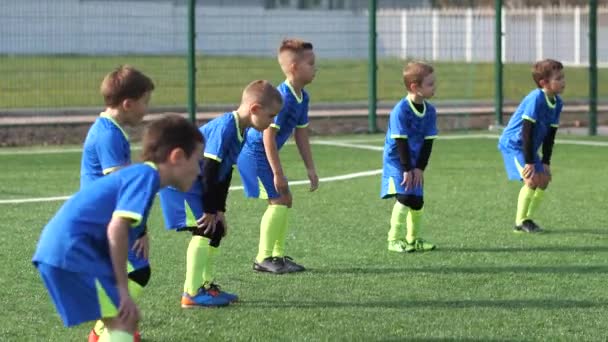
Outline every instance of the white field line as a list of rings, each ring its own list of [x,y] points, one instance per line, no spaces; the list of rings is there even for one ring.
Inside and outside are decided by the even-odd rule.
[[[341,147],[379,151],[383,151],[383,147],[372,145],[353,144],[352,142],[315,140],[310,142],[317,145],[321,145]],[[11,204],[32,203],[56,201],[62,201],[67,199],[71,196],[56,196],[52,197],[44,197],[34,198],[16,199],[0,200],[0,204]],[[372,170],[329,177],[321,178],[319,182],[330,182],[350,179],[380,174],[382,172],[381,168],[376,170]],[[608,142],[599,141],[577,140],[570,140],[556,139],[556,143],[563,144],[579,145],[607,147]],[[461,135],[457,136],[448,136],[440,137],[440,139],[456,139],[479,138],[497,139],[496,135]],[[308,184],[308,179],[289,182],[290,185],[299,185]],[[229,190],[242,190],[243,186],[234,186]],[[378,140],[367,140],[364,142],[373,142]],[[46,153],[42,151],[37,151],[40,153]]]
[[[378,170],[373,170],[353,173],[335,176],[320,178],[319,181],[323,183],[330,182],[338,181],[370,176],[377,175],[382,173],[382,169],[376,169]],[[53,197],[48,197],[32,198],[20,199],[0,200],[0,204],[11,204],[34,203],[44,202],[61,201],[67,200],[71,196],[57,196]],[[300,180],[296,181],[290,181],[288,185],[292,186],[309,184],[309,180]],[[243,186],[231,186],[230,191],[243,190]]]
[[[4,150],[0,149],[0,156],[7,155],[25,155],[48,154],[79,153],[83,152],[81,148],[68,148],[66,149],[53,149],[11,150],[13,149]],[[334,146],[347,147],[352,147],[355,145],[343,145],[346,144],[371,143],[382,143],[383,138],[379,139],[376,137],[371,137],[369,138],[348,139],[340,140],[311,140],[311,144],[327,145],[332,146],[335,142]],[[488,134],[464,134],[462,135],[453,135],[439,136],[438,139],[443,140],[481,139],[498,139],[498,135]],[[580,145],[591,146],[608,146],[608,142],[602,141],[578,140],[572,140],[556,139],[556,142],[560,144]],[[136,145],[131,148],[133,150],[140,150],[141,146]],[[291,145],[294,142],[287,142]]]

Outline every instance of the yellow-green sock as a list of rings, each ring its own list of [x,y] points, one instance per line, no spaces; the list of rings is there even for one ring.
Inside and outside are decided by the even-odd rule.
[[[260,237],[258,254],[256,257],[256,262],[261,262],[265,259],[272,256],[273,251],[277,236],[282,228],[287,213],[288,207],[283,205],[269,205],[262,218],[260,228]]]
[[[209,244],[209,239],[199,236],[193,236],[188,247],[187,253],[186,274],[186,279],[184,285],[184,291],[190,295],[195,295],[202,284],[203,273],[207,263]]]
[[[535,191],[535,190],[530,188],[524,184],[519,193],[518,200],[516,216],[516,225],[520,225],[527,218],[529,206]]]
[[[128,332],[120,330],[115,330],[105,329],[98,342],[132,342],[133,340],[133,335],[128,333]]]
[[[276,239],[274,245],[272,256],[275,257],[283,257],[285,254],[285,247],[286,243],[287,233],[289,229],[289,215],[290,211],[288,207],[284,216],[283,214],[283,221],[281,224],[280,229],[277,229]]]
[[[136,301],[140,298],[142,294],[144,289],[141,285],[134,281],[130,279],[129,278],[128,283],[129,295],[130,293],[132,299]],[[101,336],[105,330],[105,326],[102,320],[97,320],[93,329],[94,329],[96,335]],[[133,270],[132,267],[128,270],[131,271]]]
[[[202,278],[203,284],[209,284],[213,283],[215,276],[215,257],[218,252],[218,248],[209,246],[206,260],[206,264],[203,271]]]
[[[98,336],[102,336],[103,333],[105,329],[105,325],[102,320],[97,320],[94,327],[95,334]]]
[[[422,221],[423,207],[419,210],[409,209],[406,220],[407,231],[406,240],[409,243],[411,243],[417,238],[420,231]]]
[[[537,212],[538,208],[544,197],[545,190],[538,188],[534,191],[534,195],[533,195],[528,208],[527,214],[527,218],[532,218],[535,214]]]
[[[406,225],[406,219],[408,211],[408,208],[402,204],[400,202],[396,201],[394,206],[392,212],[390,223],[390,229],[388,233],[388,241],[402,240],[405,235]]]

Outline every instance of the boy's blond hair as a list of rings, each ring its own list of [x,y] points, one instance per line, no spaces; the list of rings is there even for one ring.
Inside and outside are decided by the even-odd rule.
[[[113,108],[119,106],[125,99],[132,99],[136,100],[141,98],[145,93],[153,91],[155,87],[151,79],[147,76],[133,67],[128,65],[123,65],[116,68],[116,69],[105,76],[101,84],[100,89],[101,94],[104,98],[105,105]]]
[[[532,70],[532,77],[534,81],[539,88],[541,87],[540,83],[541,79],[546,81],[550,79],[552,75],[555,71],[559,71],[563,69],[563,64],[557,60],[549,59],[545,59],[535,63]]]
[[[407,90],[411,92],[411,84],[421,85],[421,84],[425,77],[426,77],[434,72],[434,70],[432,66],[426,63],[422,62],[415,61],[407,63],[403,70],[403,78],[404,84]]]
[[[280,93],[269,81],[265,80],[255,80],[247,85],[243,91],[242,96],[242,103],[258,103],[264,107],[270,106],[276,104],[281,106],[283,102],[282,97]]]
[[[308,42],[298,39],[287,39],[287,38],[282,41],[278,51],[278,60],[283,69],[293,62],[297,62],[302,55],[305,51],[312,51],[313,47],[312,43]]]

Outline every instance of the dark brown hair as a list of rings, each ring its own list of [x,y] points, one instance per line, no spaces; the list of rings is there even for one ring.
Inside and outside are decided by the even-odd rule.
[[[100,89],[101,94],[104,98],[105,105],[111,107],[116,107],[120,105],[120,103],[126,99],[140,99],[145,93],[153,91],[155,87],[154,84],[150,78],[141,72],[129,65],[124,65],[116,68],[116,69],[105,76],[101,84]]]
[[[434,70],[432,66],[423,62],[417,62],[416,61],[407,63],[403,70],[403,79],[405,87],[409,92],[411,83],[419,85],[422,83],[423,79],[434,72]]]
[[[171,151],[178,147],[184,150],[186,157],[190,158],[198,143],[204,143],[204,138],[196,126],[188,120],[177,114],[171,114],[150,122],[146,127],[143,136],[142,143],[143,147],[142,156],[142,161],[151,161],[155,163],[161,163],[166,161]]]
[[[539,88],[541,87],[540,83],[541,79],[546,81],[550,79],[552,75],[555,71],[559,71],[563,69],[563,65],[561,62],[551,59],[545,59],[535,63],[532,70],[532,77],[534,81]]]

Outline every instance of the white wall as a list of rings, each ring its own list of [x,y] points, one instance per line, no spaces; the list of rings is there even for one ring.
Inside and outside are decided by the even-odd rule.
[[[186,7],[179,2],[106,1],[52,0],[1,0],[0,5],[0,54],[183,54],[187,51],[186,30]],[[368,42],[367,13],[358,11],[323,11],[265,10],[260,7],[201,7],[197,8],[197,48],[201,53],[219,55],[274,56],[279,41],[285,36],[296,36],[312,41],[321,58],[366,58]],[[445,61],[494,61],[494,15],[492,10],[455,10],[435,12],[429,9],[415,10],[383,10],[378,13],[378,53],[380,57],[414,58]],[[542,9],[505,10],[505,62],[531,62],[541,57],[551,57],[573,64],[585,64],[588,56],[587,31],[588,16],[586,8]],[[608,9],[602,8],[599,16],[598,45],[598,58],[600,62],[608,62]]]

